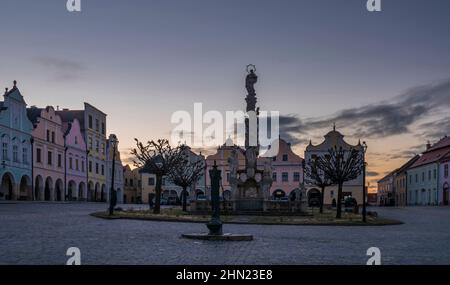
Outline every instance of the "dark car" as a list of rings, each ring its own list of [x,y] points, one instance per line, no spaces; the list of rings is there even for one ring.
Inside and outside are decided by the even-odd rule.
[[[309,207],[320,207],[320,200],[315,198],[311,198],[313,199],[310,199],[309,203]]]

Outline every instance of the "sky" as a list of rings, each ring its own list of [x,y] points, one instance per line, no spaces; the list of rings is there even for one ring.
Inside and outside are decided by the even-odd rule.
[[[160,0],[81,0],[82,12],[67,12],[65,0],[0,0],[0,87],[11,87],[15,79],[28,105],[81,109],[86,101],[108,114],[107,123],[108,132],[118,134],[122,156],[127,156],[134,145],[134,137],[143,140],[168,138],[175,125],[170,122],[171,115],[178,110],[193,112],[194,103],[201,102],[204,110],[240,110],[244,108],[246,64],[256,64],[259,82],[255,85],[260,109],[280,111],[281,137],[293,143],[294,149],[301,157],[309,140],[318,145],[334,123],[349,143],[356,144],[359,139],[367,141],[370,189],[375,190],[377,180],[403,163],[414,154],[423,151],[428,140],[434,142],[450,132],[450,0],[382,0],[382,12],[371,13],[366,10],[366,0]]]

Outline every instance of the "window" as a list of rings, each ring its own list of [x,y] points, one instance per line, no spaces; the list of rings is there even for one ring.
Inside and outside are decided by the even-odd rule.
[[[285,153],[282,157],[282,161],[288,161],[288,155],[286,154]]]
[[[274,172],[272,174],[272,179],[275,183],[277,180],[277,174],[278,173]]]
[[[141,187],[141,180],[138,180],[138,187]]]
[[[105,124],[106,123],[102,122],[102,127],[101,132],[104,136],[105,132]]]
[[[36,150],[36,161],[37,163],[41,163],[42,159],[41,161],[41,150],[42,149],[38,148]]]
[[[128,186],[128,180],[129,179],[125,178],[125,186]]]
[[[134,182],[133,179],[130,179],[130,186],[133,186]]]
[[[9,160],[8,155],[8,143],[4,142],[3,141],[2,148],[2,152],[3,160]]]
[[[73,161],[72,157],[69,157],[69,169],[73,169]]]
[[[81,165],[81,171],[84,172],[85,171],[85,167],[84,160],[82,160]]]
[[[100,141],[96,140],[96,152],[99,152],[99,142]]]
[[[101,166],[101,175],[106,175],[104,173],[105,171],[103,163]]]
[[[162,178],[162,185],[165,185],[166,181],[166,179],[164,178]]]
[[[103,142],[101,145],[101,153],[104,154],[105,154],[105,145]]]
[[[92,115],[89,115],[88,121],[89,123],[89,128],[92,129],[93,127],[93,120]]]
[[[226,181],[229,182],[230,180],[230,173],[228,173],[230,172],[226,173]]]
[[[99,121],[97,118],[95,121],[96,131],[99,132]]]
[[[52,152],[50,151],[48,151],[47,161],[48,165],[52,165]]]
[[[416,172],[415,178],[417,184],[418,182],[418,174]]]
[[[88,169],[89,167],[89,172],[93,173],[92,172],[92,161],[89,161],[89,165]]]
[[[58,154],[58,167],[60,167],[61,169],[62,165],[62,155],[60,154]]]
[[[18,153],[18,147],[19,146],[15,145],[13,147],[13,161],[15,162],[19,162]]]
[[[96,168],[95,173],[98,174],[99,174],[99,165],[97,162],[95,168]]]
[[[77,171],[79,171],[79,161],[77,158],[75,161],[75,166]]]
[[[273,161],[276,161],[276,156],[274,156],[273,159]]]
[[[288,173],[286,172],[282,172],[282,182],[288,182]]]
[[[53,132],[51,133],[52,137],[52,143],[55,143],[55,132]]]
[[[74,141],[74,142],[77,146],[78,142],[78,138],[79,137],[75,136]]]
[[[93,142],[92,137],[89,137],[89,149],[93,149]]]
[[[47,130],[46,133],[46,139],[49,143],[50,141],[50,130]]]
[[[151,186],[155,185],[155,178],[151,177],[149,177],[148,180],[148,185]]]
[[[431,170],[429,170],[428,173],[428,180],[431,180]]]
[[[447,178],[448,178],[449,174],[449,164],[446,164],[444,167],[444,177]]]
[[[298,172],[294,172],[293,177],[294,182],[299,182],[300,180],[300,173]]]
[[[425,174],[426,173],[422,172],[422,181],[425,181]]]
[[[28,152],[27,148],[23,148],[22,153],[22,161],[24,164],[28,164]]]
[[[436,180],[437,176],[437,172],[435,168],[433,171],[433,179]]]

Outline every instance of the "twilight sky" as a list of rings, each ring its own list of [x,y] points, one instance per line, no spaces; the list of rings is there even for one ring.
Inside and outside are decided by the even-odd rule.
[[[128,153],[135,137],[145,140],[168,136],[173,126],[169,121],[173,112],[184,109],[192,114],[194,102],[203,102],[203,110],[238,110],[244,108],[244,86],[245,66],[250,63],[256,64],[259,81],[256,86],[260,109],[281,111],[282,137],[294,142],[296,152],[302,156],[310,137],[316,145],[335,122],[350,144],[365,139],[369,146],[369,175],[372,190],[381,176],[399,166],[414,153],[422,151],[427,140],[434,142],[450,131],[450,0],[382,0],[383,12],[370,14],[365,7],[366,0],[223,0],[82,0],[82,13],[68,13],[65,0],[30,1],[26,0],[0,0],[0,87],[12,87],[12,81],[16,79],[28,105],[80,109],[85,100],[108,114],[108,130],[118,135],[124,156]]]

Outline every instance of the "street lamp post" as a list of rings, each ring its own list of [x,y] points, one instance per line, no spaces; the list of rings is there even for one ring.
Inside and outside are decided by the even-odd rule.
[[[114,188],[115,170],[115,162],[116,148],[118,141],[116,136],[114,135],[112,135],[112,139],[110,141],[113,148],[112,167],[111,183],[110,192],[110,197],[109,211],[109,215],[113,215],[115,205],[116,206],[117,201]]]
[[[363,155],[363,202],[362,217],[364,224],[366,221],[366,166],[365,155],[367,151],[367,145],[365,141],[364,141],[362,145]]]

